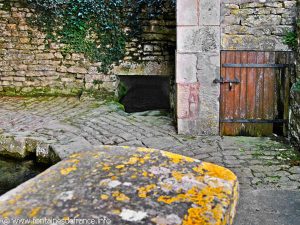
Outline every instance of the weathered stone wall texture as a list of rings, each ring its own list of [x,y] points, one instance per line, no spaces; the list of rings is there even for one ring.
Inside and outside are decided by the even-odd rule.
[[[296,84],[292,87],[291,93],[290,112],[290,127],[289,125],[290,131],[290,137],[291,141],[298,150],[300,150],[300,88],[299,90],[300,82],[300,25],[299,23],[297,27],[298,41],[298,50],[296,56],[296,80],[298,80],[298,88],[295,88]],[[297,11],[298,17],[297,16],[299,22],[300,19],[300,11],[299,7],[300,1],[298,4],[298,13]]]
[[[142,41],[133,40],[127,44],[126,52],[126,56],[120,66],[115,67],[111,75],[101,73],[98,68],[100,63],[92,63],[82,54],[63,54],[63,45],[48,41],[45,34],[30,26],[27,19],[34,15],[31,9],[26,8],[20,4],[20,0],[10,0],[11,9],[4,8],[4,0],[0,0],[0,92],[11,94],[16,92],[25,93],[32,93],[37,91],[54,92],[68,94],[72,93],[75,94],[84,89],[96,89],[114,91],[118,83],[115,75],[123,74],[146,75],[174,75],[176,31],[175,12],[170,12],[170,19],[166,20],[142,21],[144,27],[144,31]]]
[[[294,28],[297,8],[295,3],[298,1],[292,0],[289,1],[285,0],[221,0],[221,43],[222,49],[228,50],[232,49],[243,50],[288,50],[288,47],[282,43],[282,37],[286,32],[288,30],[293,30]]]

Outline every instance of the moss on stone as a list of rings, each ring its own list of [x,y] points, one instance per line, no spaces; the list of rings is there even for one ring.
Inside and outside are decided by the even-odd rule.
[[[3,87],[1,91],[0,92],[0,96],[9,96],[16,97],[14,96],[29,97],[49,96],[78,96],[82,93],[82,89],[80,88],[64,89],[60,88],[40,87],[35,88],[31,87],[18,88],[14,87]]]

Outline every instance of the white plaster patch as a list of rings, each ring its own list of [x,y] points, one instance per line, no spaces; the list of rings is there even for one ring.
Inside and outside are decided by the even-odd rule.
[[[152,221],[157,224],[170,225],[178,225],[182,224],[182,219],[178,218],[180,217],[174,214],[169,214],[171,215],[163,216],[157,216],[157,217],[152,219],[151,221]]]
[[[207,185],[202,182],[198,181],[195,177],[183,176],[182,179],[182,189],[186,191],[194,187],[199,187],[197,188],[202,189],[206,187]]]
[[[121,218],[126,221],[137,222],[142,220],[147,217],[147,212],[140,211],[136,211],[128,209],[122,209],[122,211],[120,215]]]
[[[204,178],[204,182],[208,184],[206,185],[212,186],[210,187],[216,188],[221,187],[228,190],[232,190],[232,188],[233,184],[229,181],[222,179],[214,177],[212,177],[205,175]]]
[[[152,166],[149,171],[150,172],[155,175],[162,174],[167,174],[171,173],[170,169],[163,167],[158,167]]]
[[[168,221],[170,225],[173,224],[171,225],[176,224],[182,224],[182,220],[178,215],[174,214],[171,214],[167,216],[167,221]]]
[[[108,184],[109,189],[110,188],[114,188],[120,185],[121,183],[121,182],[117,180],[112,180],[114,181],[110,181]]]
[[[63,192],[58,195],[57,198],[64,201],[72,200],[74,195],[74,191],[66,191],[68,192]]]

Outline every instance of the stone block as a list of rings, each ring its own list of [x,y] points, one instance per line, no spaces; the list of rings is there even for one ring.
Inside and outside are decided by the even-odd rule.
[[[207,75],[208,78],[213,79],[218,78],[220,74],[220,52],[211,52],[207,53],[202,53],[198,54],[197,59],[198,57],[197,64],[197,69],[206,75]]]
[[[276,36],[265,36],[243,35],[232,35],[222,34],[221,41],[221,45],[223,50],[243,49],[244,50],[260,50],[269,51],[267,50],[273,51],[275,50],[280,51],[284,51],[288,50],[288,46],[282,43],[282,39],[280,37]]]
[[[262,3],[257,2],[253,2],[249,1],[251,2],[247,2],[240,5],[240,8],[259,8],[264,7],[264,4]]]
[[[153,50],[153,46],[151,45],[144,45],[144,49],[143,47],[144,51],[148,52],[152,52]]]
[[[180,52],[199,52],[218,51],[220,46],[219,47],[220,39],[220,27],[218,26],[200,26],[198,27],[177,27],[177,51]]]
[[[251,26],[255,27],[260,26],[266,26],[279,25],[281,22],[281,16],[279,15],[249,15],[247,18],[241,21],[241,25],[246,26]]]
[[[284,4],[284,8],[288,8],[288,9],[292,8],[296,8],[297,2],[298,1],[284,1],[283,4]]]
[[[199,92],[200,86],[198,82],[190,84],[177,84],[177,118],[180,119],[196,119],[199,115]]]
[[[293,25],[295,23],[296,19],[295,17],[285,17],[287,18],[282,18],[281,23],[283,25]]]
[[[214,84],[213,80],[220,77],[220,55],[219,51],[214,53],[204,53],[198,54],[198,61],[197,66],[198,70],[197,75],[197,79],[201,86],[199,94],[199,98],[201,103],[198,120],[201,124],[201,134],[218,134],[219,124],[219,106],[220,84]]]
[[[178,26],[191,25],[198,25],[198,19],[199,1],[197,0],[177,0],[177,24]]]
[[[182,54],[178,53],[176,56],[176,82],[179,83],[187,84],[189,83],[193,83],[197,82],[196,73],[197,75],[196,63],[197,65],[197,56],[194,54]]]
[[[31,71],[55,71],[56,69],[56,67],[55,66],[47,65],[28,65],[28,70]]]
[[[199,24],[202,25],[216,25],[216,26],[220,25],[220,1],[218,0],[201,0],[200,3],[200,13]]]
[[[54,58],[54,54],[52,53],[39,53],[41,54],[36,54],[36,59],[40,60],[45,59],[53,59]]]
[[[85,68],[76,66],[72,66],[70,67],[66,70],[70,73],[80,73],[84,74],[88,72],[87,71]]]
[[[283,7],[283,4],[280,2],[266,2],[265,5],[266,7],[281,8]]]

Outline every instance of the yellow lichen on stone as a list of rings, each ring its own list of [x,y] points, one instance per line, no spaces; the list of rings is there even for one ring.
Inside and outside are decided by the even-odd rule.
[[[115,215],[118,215],[122,212],[118,209],[114,209],[110,212]]]
[[[124,149],[129,149],[131,147],[127,146],[120,146]]]
[[[177,171],[172,171],[172,176],[178,181],[182,181],[182,179],[184,175],[181,173]]]
[[[138,188],[138,196],[141,198],[146,198],[148,193],[157,187],[156,186],[155,184],[151,184],[143,187]]]
[[[236,213],[236,207],[238,202],[239,196],[239,183],[236,181],[234,188],[233,197],[231,205],[230,214],[230,224],[233,224],[233,220]]]
[[[2,219],[3,218],[8,218],[12,213],[9,211],[3,211],[5,212],[1,212]]]
[[[67,161],[65,162],[77,164],[81,161],[79,159],[74,158],[72,159],[65,160]]]
[[[106,200],[110,197],[108,195],[104,194],[103,194],[99,197],[103,200]]]
[[[221,224],[223,212],[222,209],[228,207],[229,203],[230,203],[229,196],[226,195],[222,187],[218,187],[214,188],[209,186],[201,189],[196,187],[191,188],[187,192],[183,194],[179,194],[173,197],[171,196],[161,196],[156,200],[159,202],[163,202],[167,204],[171,204],[175,202],[186,202],[193,203],[194,207],[189,209],[187,215],[185,215],[183,224],[189,225],[190,224],[209,224],[210,220],[217,221],[216,225],[217,224]],[[215,206],[214,200],[217,199],[221,200],[220,204]],[[206,217],[207,214],[211,214],[211,218]]]
[[[132,164],[130,165],[136,164],[139,160],[139,158],[137,157],[131,157],[127,163],[125,164]]]
[[[154,149],[142,147],[138,147],[137,150],[137,151],[142,152],[151,153],[155,151]]]
[[[33,208],[28,214],[28,217],[31,218],[33,218],[37,216],[41,209],[40,207],[35,207],[37,208]]]
[[[191,158],[184,156],[176,154],[169,152],[162,151],[162,155],[167,157],[172,160],[173,163],[177,164],[183,162],[194,162],[195,160]]]
[[[146,161],[150,159],[151,159],[151,155],[149,154],[147,154],[142,158]]]
[[[118,191],[116,191],[112,193],[112,196],[115,197],[116,200],[119,201],[128,201],[131,199],[129,197],[122,193]]]
[[[104,165],[102,168],[103,171],[107,171],[111,169],[111,167],[107,165]]]
[[[143,171],[142,175],[145,177],[147,177],[148,176],[148,172],[144,171]]]
[[[81,154],[80,153],[77,153],[73,154],[69,157],[72,158],[77,158],[81,156]]]
[[[22,214],[23,210],[24,209],[18,208],[15,210],[15,216],[18,216]]]
[[[182,224],[183,225],[194,225],[198,224],[205,225],[209,225],[208,218],[207,218],[202,215],[203,211],[203,209],[201,208],[191,208],[189,209],[188,210],[188,214],[184,216],[184,218]]]
[[[76,171],[77,169],[77,167],[76,166],[72,166],[70,167],[64,168],[60,170],[60,173],[63,175],[67,175],[73,171]]]
[[[9,204],[12,205],[16,203],[19,199],[21,199],[22,196],[20,195],[16,195],[16,196],[8,201]]]
[[[117,165],[116,167],[117,169],[121,169],[125,167],[125,165]]]
[[[110,177],[112,181],[113,180],[117,180],[117,176],[114,175]]]
[[[231,181],[236,181],[237,179],[236,175],[232,172],[229,170],[225,168],[211,163],[203,162],[202,164],[202,168],[206,171],[206,175],[213,177],[216,177],[224,180]]]

